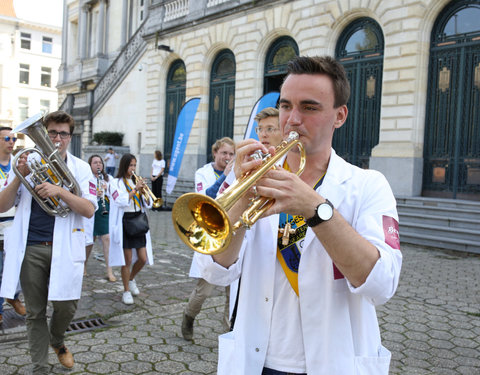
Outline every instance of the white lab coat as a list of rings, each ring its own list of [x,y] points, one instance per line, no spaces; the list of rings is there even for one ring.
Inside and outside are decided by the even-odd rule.
[[[195,173],[195,192],[201,194],[206,195],[206,189],[213,185],[217,180],[213,166],[213,163],[207,163],[202,167],[198,169]],[[189,272],[189,276],[195,278],[201,278],[200,272],[198,268],[197,261],[197,251],[192,258],[191,266]]]
[[[109,257],[109,266],[125,266],[125,261],[123,249],[123,228],[122,221],[125,210],[130,204],[130,201],[127,190],[122,179],[115,178],[109,184],[110,196],[109,227],[110,240]],[[153,265],[153,255],[150,232],[149,230],[146,234],[147,265]],[[143,213],[145,211],[144,207],[152,208],[152,202],[151,198],[148,206],[142,196],[143,204],[141,209]],[[136,262],[137,256],[136,249],[132,249],[132,262]]]
[[[380,257],[364,284],[356,289],[344,278],[335,277],[332,260],[311,228],[307,230],[298,273],[299,299],[307,374],[312,375],[387,375],[391,354],[381,343],[375,305],[382,304],[392,297],[398,284],[402,260],[401,252],[385,242],[398,243],[398,225],[394,228],[384,225],[394,219],[398,222],[395,200],[387,181],[379,172],[359,169],[347,163],[332,151],[329,166],[322,185],[317,189],[318,193],[330,200],[339,212],[357,232],[377,247]],[[198,259],[203,278],[214,284],[225,285],[242,276],[237,314],[234,330],[219,337],[218,375],[260,375],[264,365],[270,333],[270,327],[273,302],[275,267],[279,216],[273,215],[258,221],[246,234],[238,261],[227,269],[214,262],[211,256],[201,255]]]
[[[53,235],[52,256],[50,279],[48,290],[48,300],[58,301],[65,300],[75,300],[80,298],[81,294],[85,257],[85,238],[83,216],[72,211],[64,218],[56,216]],[[0,295],[7,298],[13,298],[15,293],[26,248],[31,209],[32,196],[22,183],[17,194],[17,209],[13,225],[5,230],[5,258],[3,278]],[[94,180],[90,167],[87,163],[67,152],[67,165],[80,187],[82,197],[88,199],[96,208],[97,204]],[[9,178],[16,178],[11,174]]]

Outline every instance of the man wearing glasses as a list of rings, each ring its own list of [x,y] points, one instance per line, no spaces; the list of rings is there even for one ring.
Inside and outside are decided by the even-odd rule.
[[[266,146],[267,148],[272,146],[275,147],[282,142],[283,138],[279,126],[279,113],[278,109],[271,107],[267,107],[261,111],[256,115],[254,119],[257,123],[255,130],[260,142]]]
[[[0,191],[6,186],[7,179],[11,170],[12,153],[17,139],[12,132],[12,129],[8,127],[0,127]],[[15,207],[13,207],[6,212],[0,214],[0,284],[1,286],[3,268],[4,230],[12,224],[15,212]],[[26,311],[24,306],[18,297],[19,293],[16,293],[13,299],[7,299],[7,303],[11,305],[18,314],[24,316]],[[4,299],[0,296],[0,323],[3,323],[3,305]]]
[[[85,256],[85,246],[84,217],[92,217],[97,207],[96,187],[90,165],[67,152],[74,128],[74,119],[62,110],[47,115],[43,120],[49,137],[80,187],[80,195],[76,195],[67,189],[45,181],[33,188],[41,199],[51,198],[60,200],[72,210],[66,217],[52,216],[46,213],[16,176],[9,176],[7,187],[0,194],[0,211],[6,211],[16,204],[17,209],[13,224],[6,234],[5,265],[0,295],[9,297],[14,294],[18,277],[20,277],[27,310],[26,323],[34,374],[49,374],[48,353],[50,344],[57,355],[59,361],[65,368],[72,368],[74,364],[73,354],[64,345],[65,333],[74,316],[81,293]],[[31,177],[27,162],[40,159],[37,154],[30,155],[22,154],[17,162],[18,171],[30,182]],[[49,326],[47,325],[46,310],[48,301],[52,301],[53,311]]]

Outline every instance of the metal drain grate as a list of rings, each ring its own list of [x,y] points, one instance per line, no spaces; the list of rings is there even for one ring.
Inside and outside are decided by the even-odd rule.
[[[103,318],[92,318],[92,319],[76,321],[72,322],[71,323],[67,329],[66,333],[74,333],[78,332],[87,331],[103,328],[109,326],[101,319]]]

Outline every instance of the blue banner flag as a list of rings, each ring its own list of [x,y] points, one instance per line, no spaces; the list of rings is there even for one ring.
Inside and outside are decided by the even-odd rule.
[[[186,148],[191,130],[199,104],[201,98],[192,98],[184,104],[178,117],[176,127],[170,162],[168,179],[167,180],[166,191],[169,195],[173,190],[177,180],[184,153],[185,153]]]
[[[247,128],[245,132],[244,139],[252,138],[258,140],[258,136],[255,131],[256,126],[257,128],[257,123],[254,119],[257,114],[262,110],[268,107],[272,107],[276,108],[276,105],[280,94],[277,92],[270,92],[261,97],[256,103],[251,112]]]

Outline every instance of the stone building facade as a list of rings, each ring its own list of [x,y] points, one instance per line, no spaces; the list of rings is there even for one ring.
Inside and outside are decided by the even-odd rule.
[[[352,82],[351,116],[356,120],[348,125],[358,133],[345,133],[343,137],[359,137],[358,147],[369,144],[360,165],[379,170],[385,174],[397,196],[428,195],[479,200],[480,182],[480,148],[469,143],[480,143],[480,26],[471,23],[480,16],[480,1],[422,0],[382,1],[378,0],[266,0],[253,2],[244,0],[146,0],[98,1],[65,0],[64,45],[59,89],[63,107],[72,111],[83,125],[80,140],[87,145],[93,133],[106,130],[122,131],[132,152],[139,156],[140,172],[148,176],[154,149],[160,149],[169,155],[173,133],[169,117],[176,114],[184,101],[194,97],[201,99],[180,173],[181,178],[193,180],[194,170],[207,162],[212,136],[231,135],[237,140],[242,139],[253,106],[269,85],[274,88],[281,80],[284,64],[280,62],[275,76],[275,57],[281,58],[282,47],[301,55],[333,55],[346,64]],[[170,94],[183,91],[173,105],[168,100]],[[349,143],[344,140],[344,154],[351,153]],[[176,88],[175,74],[184,72]],[[74,26],[78,28],[76,33],[65,34]],[[462,53],[465,65],[457,66]],[[466,119],[460,118],[465,110],[470,111]],[[354,99],[360,96],[366,101],[355,103]],[[364,127],[369,133],[360,140]],[[225,112],[219,117],[214,116],[215,111]],[[90,30],[87,36],[81,30]]]

